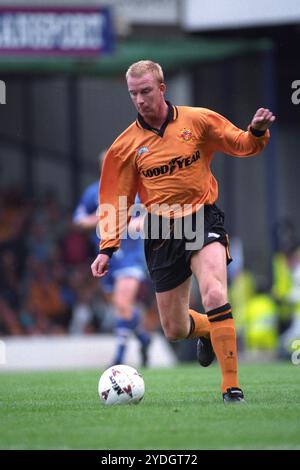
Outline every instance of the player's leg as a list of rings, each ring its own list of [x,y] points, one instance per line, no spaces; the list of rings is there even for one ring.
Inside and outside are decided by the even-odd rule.
[[[132,307],[139,284],[137,280],[133,278],[120,277],[116,279],[112,295],[112,301],[115,308],[116,315],[115,330],[117,345],[115,356],[113,362],[115,364],[123,363],[126,350],[127,342],[132,332]]]
[[[116,329],[115,331],[118,342],[116,357],[114,362],[123,362],[127,341],[132,332],[136,335],[141,345],[141,352],[143,365],[146,365],[147,359],[147,352],[150,341],[150,336],[143,328],[141,324],[142,317],[140,312],[136,305],[136,300],[140,285],[140,279],[138,278],[127,276],[120,276],[116,278],[113,294],[113,303],[115,307],[117,316],[116,323]]]
[[[167,339],[174,341],[181,339],[190,338],[209,337],[210,325],[207,317],[208,316],[189,309],[189,301],[192,272],[190,268],[190,257],[186,254],[185,245],[185,240],[183,237],[175,238],[174,223],[169,223],[170,226],[168,236],[162,237],[162,228],[168,225],[162,217],[158,217],[149,214],[147,220],[145,243],[145,255],[148,268],[156,293],[156,297],[162,328]],[[152,233],[160,233],[160,238],[152,237]]]
[[[210,325],[208,321],[207,316],[189,309],[189,301],[191,282],[191,277],[185,280],[185,281],[175,288],[162,292],[157,292],[156,296],[161,324],[165,335],[168,340],[173,341],[189,338],[196,338],[200,336],[209,337],[209,333]]]
[[[210,336],[213,347],[222,371],[222,381],[221,388],[223,394],[232,393],[238,398],[243,396],[236,393],[240,389],[238,380],[237,363],[237,350],[235,329],[230,304],[228,303],[227,284],[226,249],[220,242],[214,242],[206,246],[192,256],[191,261],[191,268],[198,281],[202,302],[210,324]]]
[[[165,335],[169,341],[174,341],[186,338],[189,334],[191,322],[188,311],[189,307],[189,297],[191,281],[190,276],[188,279],[178,286],[173,289],[163,292],[156,293],[156,296],[161,325]]]
[[[118,316],[124,320],[132,320],[133,314],[133,309],[137,295],[140,284],[139,280],[133,277],[122,277],[120,276],[116,278],[113,294],[113,303],[117,310]]]
[[[119,296],[116,303],[121,314],[127,312],[128,317],[129,320],[127,324],[132,332],[135,334],[140,344],[141,365],[148,366],[148,352],[151,340],[150,334],[145,329],[143,325],[143,316],[140,308],[136,305],[137,297],[141,283],[144,277],[144,268],[139,264],[134,264],[130,269],[131,274],[129,277],[127,268],[124,268],[124,273],[127,273],[126,277],[121,277],[118,279],[119,291]],[[135,282],[132,282],[133,278]]]

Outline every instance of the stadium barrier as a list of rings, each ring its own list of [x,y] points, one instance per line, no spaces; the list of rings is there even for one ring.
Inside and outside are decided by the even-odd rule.
[[[73,336],[64,337],[60,336],[9,337],[1,339],[2,349],[5,354],[0,362],[0,371],[25,370],[44,370],[98,368],[104,368],[109,366],[113,358],[115,347],[115,339],[112,335],[106,334],[101,335]],[[159,333],[153,335],[152,342],[149,349],[149,367],[166,367],[174,365],[177,361],[175,356],[170,346]],[[140,363],[139,344],[135,338],[131,338],[128,343],[128,349],[126,355],[126,363],[135,367],[139,367]]]

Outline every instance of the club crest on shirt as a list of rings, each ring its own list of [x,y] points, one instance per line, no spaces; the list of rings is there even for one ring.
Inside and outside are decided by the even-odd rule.
[[[150,152],[149,151],[148,147],[144,146],[137,149],[137,155],[140,156],[144,153]]]
[[[192,138],[192,132],[191,130],[187,128],[183,128],[181,131],[180,135],[181,139],[185,141],[186,142],[190,141]]]

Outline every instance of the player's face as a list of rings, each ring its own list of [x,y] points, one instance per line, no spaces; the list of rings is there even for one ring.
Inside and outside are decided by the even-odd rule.
[[[141,77],[137,78],[129,76],[127,82],[128,86],[128,90],[132,100],[137,110],[143,118],[148,119],[152,119],[156,117],[159,112],[164,101],[164,95],[166,88],[164,83],[159,83],[156,77],[150,72],[145,74]]]

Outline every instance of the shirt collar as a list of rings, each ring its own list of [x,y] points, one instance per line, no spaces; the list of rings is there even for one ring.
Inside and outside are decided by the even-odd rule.
[[[172,121],[176,119],[178,115],[178,111],[176,106],[174,106],[168,101],[166,101],[166,102],[168,106],[168,113],[166,119],[162,125],[160,129],[157,129],[152,127],[146,122],[145,121],[142,116],[138,113],[137,120],[137,124],[140,128],[140,126],[145,129],[149,130],[162,137],[168,124]]]

